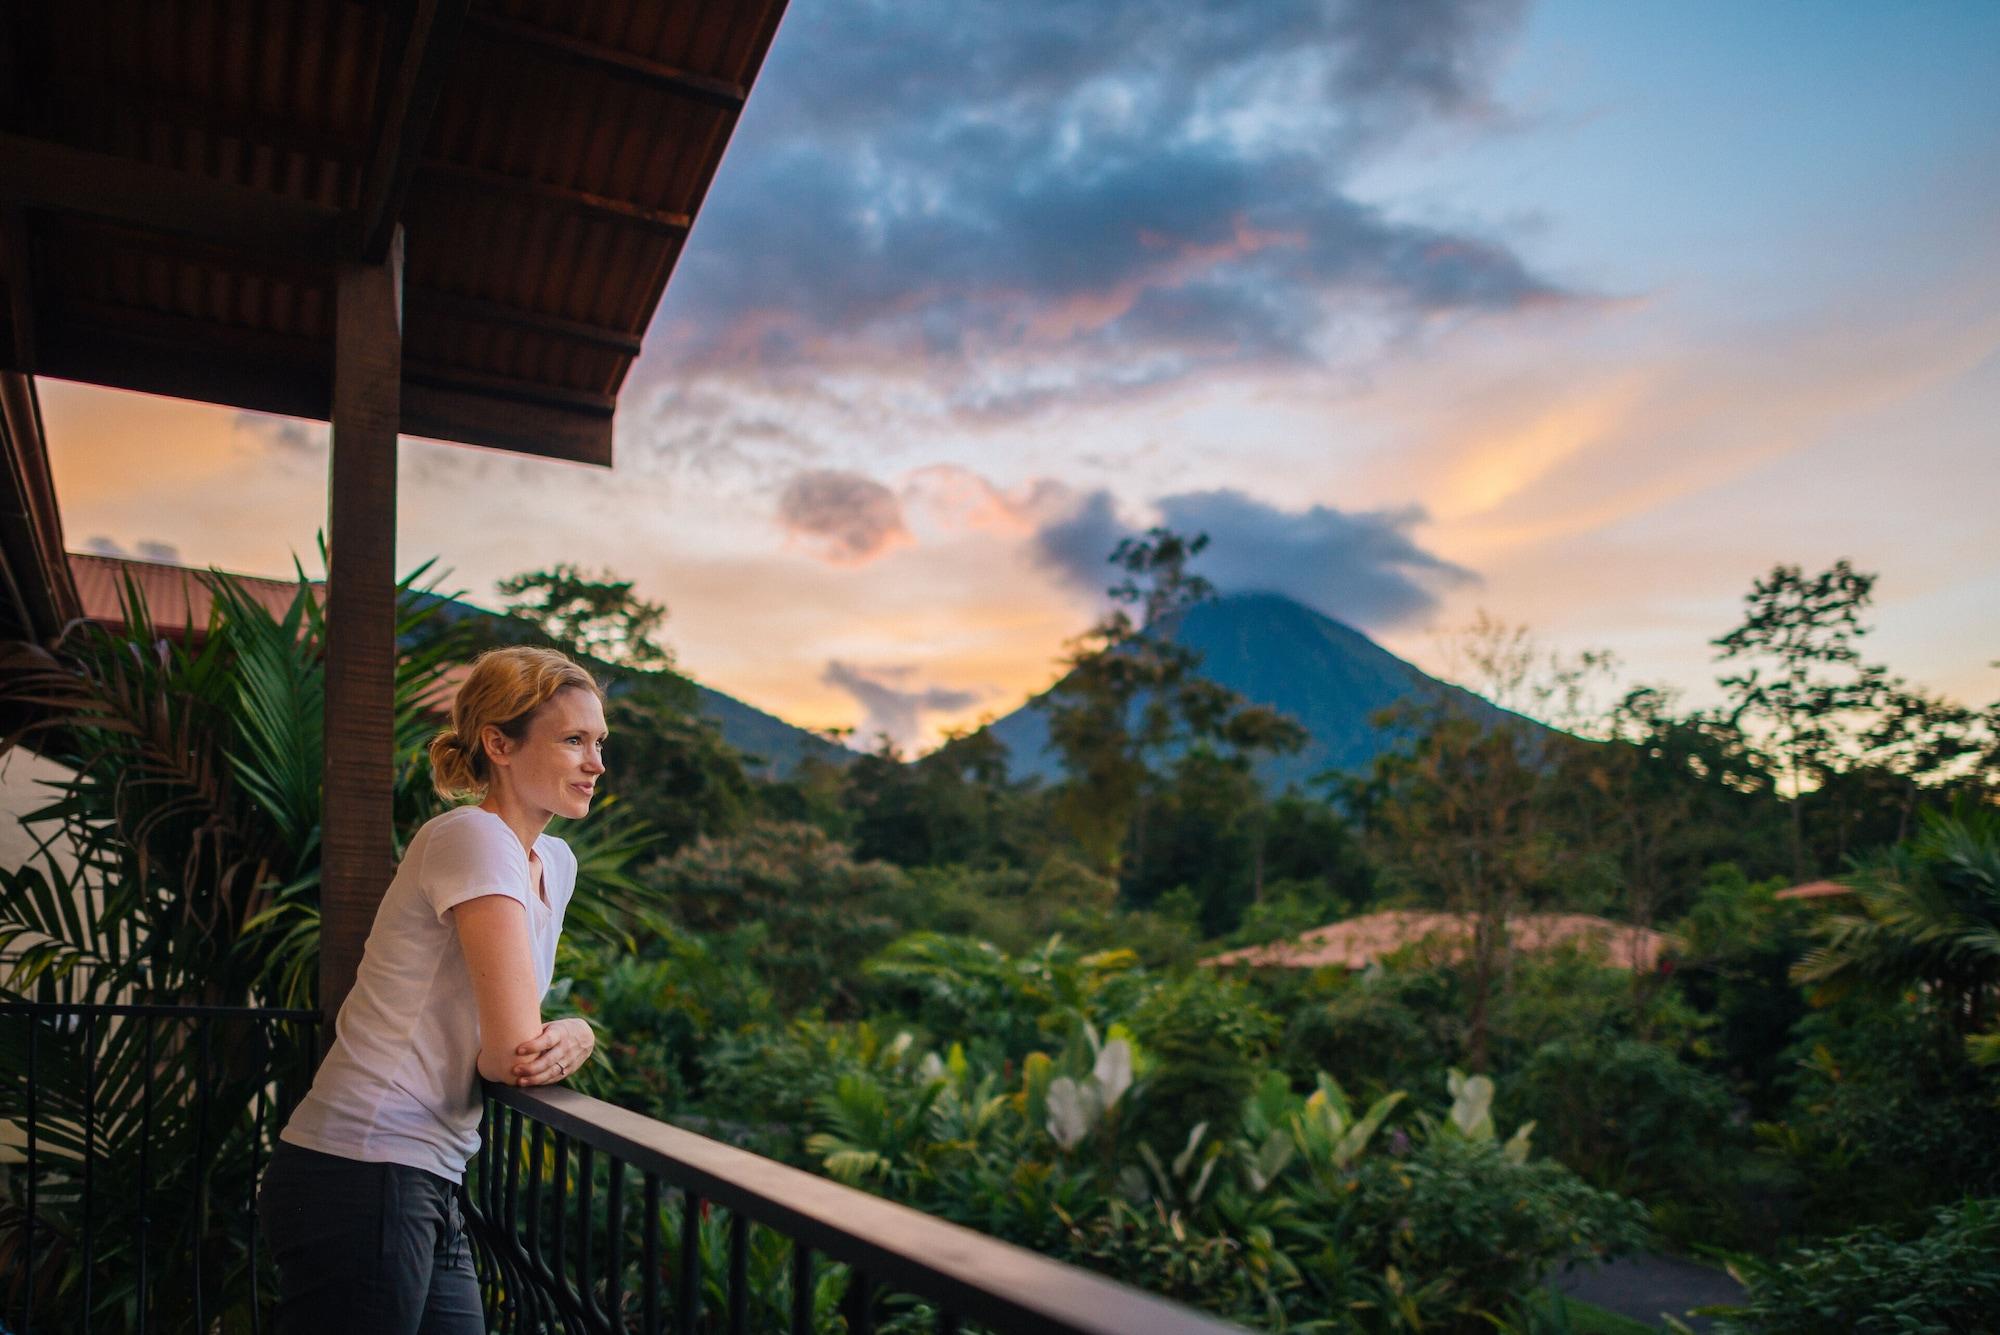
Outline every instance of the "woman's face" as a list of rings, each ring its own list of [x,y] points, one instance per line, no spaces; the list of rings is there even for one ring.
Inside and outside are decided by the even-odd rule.
[[[576,686],[562,689],[530,718],[525,738],[517,742],[491,730],[502,744],[497,748],[489,744],[489,758],[515,799],[531,809],[575,820],[587,815],[598,779],[605,773],[603,750],[607,734],[601,702],[593,692]]]

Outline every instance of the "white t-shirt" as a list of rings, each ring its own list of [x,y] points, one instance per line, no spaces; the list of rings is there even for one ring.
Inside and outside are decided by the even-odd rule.
[[[557,939],[576,878],[576,858],[562,841],[546,834],[536,840],[547,902],[534,892],[530,864],[521,842],[500,816],[473,805],[444,812],[419,829],[378,908],[353,985],[336,1018],[336,1037],[308,1092],[280,1134],[282,1139],[304,1147],[352,1159],[410,1165],[460,1183],[469,1157],[478,1150],[481,1107],[477,1061],[480,1045],[477,1003],[449,909],[465,900],[497,893],[515,898],[526,906],[538,995],[545,994],[552,980]]]

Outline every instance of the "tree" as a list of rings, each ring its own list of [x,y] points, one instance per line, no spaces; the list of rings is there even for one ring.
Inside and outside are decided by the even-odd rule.
[[[1467,1060],[1474,1070],[1487,1070],[1493,994],[1511,952],[1508,922],[1530,893],[1547,880],[1559,856],[1546,819],[1544,757],[1525,725],[1510,722],[1488,727],[1441,700],[1406,703],[1378,715],[1378,723],[1407,734],[1407,746],[1378,756],[1369,779],[1349,789],[1367,840],[1388,876],[1470,918],[1469,988],[1464,1030]]]
[[[1014,850],[1013,817],[1022,797],[1006,780],[1006,748],[986,727],[949,734],[942,747],[908,761],[885,735],[876,751],[859,756],[846,767],[840,799],[850,815],[855,854],[861,860],[882,860],[906,867],[940,866],[953,863],[986,865]]]
[[[691,685],[672,673],[631,674],[613,683],[606,712],[610,734],[602,790],[656,833],[670,853],[703,838],[732,835],[750,819],[758,796],[741,754],[725,741],[715,723],[694,711]]]
[[[1807,793],[1818,787],[1852,754],[1857,720],[1879,702],[1885,682],[1883,669],[1862,662],[1857,643],[1870,629],[1861,617],[1871,601],[1876,575],[1855,570],[1845,558],[1824,571],[1808,577],[1797,565],[1780,565],[1752,584],[1740,626],[1712,641],[1720,661],[1739,665],[1719,682],[1730,698],[1729,722],[1752,726],[1781,767],[1791,805],[1793,875],[1802,881],[1809,873],[1803,820]]]
[[[703,934],[742,931],[753,934],[755,963],[786,1012],[817,1006],[830,1011],[854,1011],[856,1002],[852,987],[860,961],[892,939],[896,926],[885,910],[902,889],[903,873],[882,863],[856,863],[846,849],[810,825],[754,821],[731,838],[704,838],[654,867],[651,877],[680,923]]]
[[[1447,677],[1504,709],[1533,718],[1574,733],[1602,724],[1605,713],[1597,706],[1598,690],[1609,682],[1618,667],[1616,656],[1606,649],[1586,649],[1572,656],[1545,647],[1527,625],[1502,622],[1481,608],[1471,623],[1445,639],[1441,649]]]
[[[509,612],[535,626],[559,646],[610,665],[642,669],[671,667],[672,655],[656,638],[668,615],[666,606],[635,596],[633,580],[621,580],[609,571],[594,577],[572,565],[562,562],[549,569],[523,573],[498,581],[497,590],[509,601]]]
[[[1265,707],[1247,705],[1238,694],[1199,676],[1199,654],[1172,640],[1172,621],[1215,593],[1212,585],[1187,567],[1208,546],[1206,534],[1191,539],[1157,526],[1141,538],[1122,539],[1109,558],[1125,576],[1107,591],[1118,606],[1070,644],[1065,677],[1033,703],[1048,713],[1051,744],[1063,755],[1067,775],[1055,791],[1055,814],[1097,867],[1115,875],[1133,850],[1144,848],[1148,797],[1159,764],[1168,753],[1204,741],[1218,742],[1246,764],[1258,753],[1297,750],[1307,738],[1299,724]],[[1137,624],[1127,609],[1137,607],[1144,619]]]

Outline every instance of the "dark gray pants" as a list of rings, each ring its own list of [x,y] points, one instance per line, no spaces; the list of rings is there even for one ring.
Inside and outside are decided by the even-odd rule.
[[[278,1335],[364,1332],[386,1335],[485,1335],[486,1326],[456,1186],[444,1177],[410,1166],[346,1159],[280,1141],[260,1182],[258,1209],[263,1236],[279,1272]]]

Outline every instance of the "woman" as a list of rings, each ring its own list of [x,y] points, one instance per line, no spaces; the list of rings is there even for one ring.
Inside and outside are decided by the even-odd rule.
[[[542,833],[552,816],[583,817],[602,774],[605,730],[601,691],[588,673],[556,651],[509,647],[481,655],[457,694],[450,724],[429,747],[434,785],[447,798],[479,797],[427,822],[413,838],[376,914],[354,984],[337,1017],[335,1039],[306,1096],[284,1127],[259,1191],[259,1218],[280,1274],[278,1329],[288,1335],[322,1331],[471,1335],[486,1329],[458,1200],[467,1160],[479,1148],[480,1078],[522,1086],[553,1083],[574,1073],[594,1049],[590,1026],[578,1019],[542,1023],[539,1003],[551,980],[557,939],[576,875],[576,861],[564,842]]]

